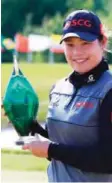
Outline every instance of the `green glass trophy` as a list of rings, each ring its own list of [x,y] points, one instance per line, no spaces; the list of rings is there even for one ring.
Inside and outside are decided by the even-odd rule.
[[[38,112],[39,104],[39,99],[31,84],[23,74],[18,66],[17,60],[15,56],[14,59],[14,68],[8,83],[3,100],[3,106],[6,114],[9,120],[12,124],[16,131],[19,135],[20,137],[27,136],[29,135],[31,123],[35,120]],[[18,144],[19,146],[19,143]]]

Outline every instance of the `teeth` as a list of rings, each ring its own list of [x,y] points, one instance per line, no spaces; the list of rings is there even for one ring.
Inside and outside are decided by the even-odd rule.
[[[86,61],[81,59],[79,60],[74,60],[78,63],[80,63]]]
[[[77,60],[77,62],[83,62],[85,60]]]

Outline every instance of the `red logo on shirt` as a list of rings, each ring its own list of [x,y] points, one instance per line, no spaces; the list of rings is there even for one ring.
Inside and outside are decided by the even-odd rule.
[[[75,105],[75,107],[80,108],[80,107],[89,108],[93,108],[93,103],[89,102],[77,102]]]

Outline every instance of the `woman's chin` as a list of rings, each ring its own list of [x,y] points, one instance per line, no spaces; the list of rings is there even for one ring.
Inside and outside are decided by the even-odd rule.
[[[77,72],[82,74],[88,72],[90,70],[88,68],[84,68],[84,66],[80,67],[78,67],[74,65],[73,67],[72,65],[73,70]]]

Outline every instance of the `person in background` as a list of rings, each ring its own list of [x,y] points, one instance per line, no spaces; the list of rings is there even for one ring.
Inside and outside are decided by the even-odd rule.
[[[65,20],[63,26],[63,33],[61,41],[66,59],[68,63],[74,71],[66,77],[58,81],[52,88],[50,92],[50,99],[49,103],[45,129],[36,121],[32,123],[31,132],[33,134],[37,133],[47,138],[45,141],[37,140],[24,144],[22,148],[25,150],[30,150],[35,156],[49,159],[50,163],[47,170],[49,182],[112,182],[112,76],[104,56],[107,43],[107,39],[101,22],[98,16],[92,12],[87,10],[77,10],[69,14]]]

